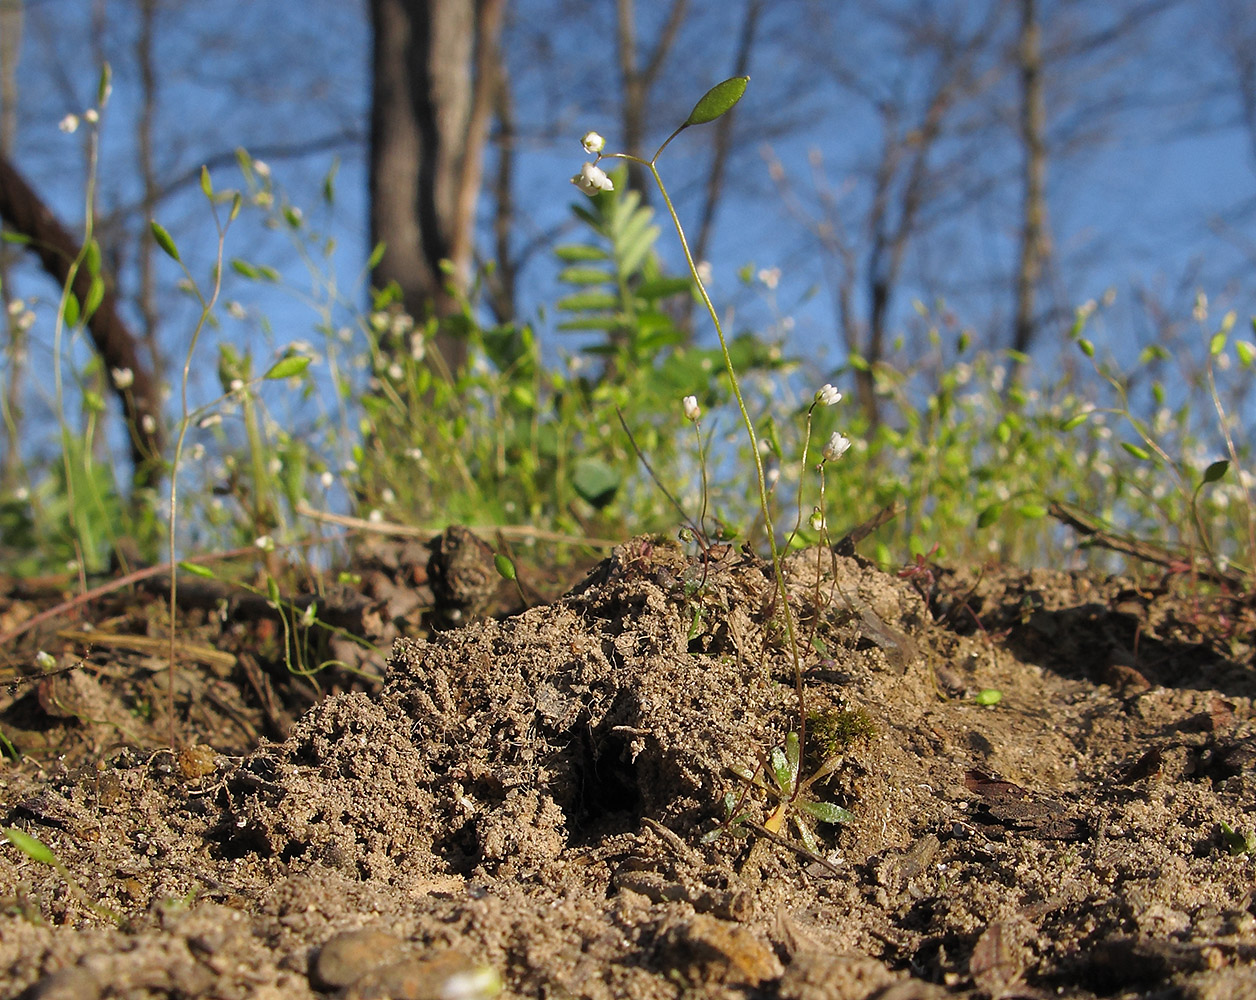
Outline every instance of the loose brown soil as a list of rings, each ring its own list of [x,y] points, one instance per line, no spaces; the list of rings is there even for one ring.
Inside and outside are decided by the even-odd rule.
[[[42,840],[64,867],[59,871],[0,846],[0,996],[125,998],[479,997],[577,998],[780,998],[784,1000],[907,1000],[939,996],[1256,998],[1256,855],[1241,839],[1256,828],[1256,692],[1250,608],[1201,609],[1190,593],[1060,572],[940,572],[908,581],[814,549],[788,560],[811,722],[802,769],[811,799],[849,809],[849,822],[811,825],[818,850],[805,849],[792,804],[777,833],[761,764],[798,724],[794,672],[769,566],[732,549],[694,560],[666,542],[641,538],[624,545],[552,605],[396,641],[380,684],[362,656],[332,694],[295,675],[259,667],[259,623],[224,625],[211,609],[190,619],[176,706],[196,744],[163,750],[164,652],[101,640],[80,668],[12,689],[0,702],[0,728],[26,755],[0,769],[0,821]],[[414,602],[376,595],[396,612],[369,612],[403,622]],[[1002,692],[996,706],[977,703],[984,690]],[[740,822],[727,824],[726,795]]]

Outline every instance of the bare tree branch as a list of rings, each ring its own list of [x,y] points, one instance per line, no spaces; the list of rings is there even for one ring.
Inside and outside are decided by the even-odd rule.
[[[130,434],[134,486],[137,490],[155,486],[161,471],[162,433],[160,398],[156,381],[140,357],[136,339],[118,313],[116,298],[106,281],[106,291],[99,306],[86,322],[89,333],[106,370],[128,369],[133,377],[130,386],[115,388],[120,399]],[[81,246],[61,224],[7,158],[0,158],[0,217],[15,231],[29,239],[28,247],[39,259],[44,269],[58,284],[63,285],[70,279],[72,265],[82,250]],[[86,268],[79,268],[70,289],[81,304],[87,301],[92,279]]]

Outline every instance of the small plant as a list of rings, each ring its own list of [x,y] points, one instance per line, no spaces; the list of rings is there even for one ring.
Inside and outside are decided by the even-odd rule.
[[[773,748],[755,770],[738,770],[734,772],[748,788],[764,795],[771,811],[760,825],[771,834],[780,835],[788,827],[794,830],[807,851],[815,855],[821,855],[822,847],[811,827],[812,823],[838,824],[852,821],[855,817],[850,811],[834,803],[821,800],[810,793],[812,786],[829,776],[841,762],[839,758],[831,758],[807,778],[801,779],[802,746],[799,732],[790,731],[783,746]],[[729,790],[724,799],[726,821],[703,838],[705,842],[711,842],[726,833],[736,837],[746,837],[753,828],[752,812],[746,805],[747,794]]]
[[[14,827],[0,827],[0,831],[9,842],[31,860],[49,866],[63,878],[75,897],[96,915],[120,925],[124,919],[123,915],[108,907],[90,900],[79,883],[51,849],[36,837]]]
[[[740,416],[755,473],[759,518],[770,554],[776,591],[775,602],[782,624],[786,647],[793,669],[798,716],[798,728],[787,735],[784,746],[773,750],[758,769],[769,778],[766,784],[753,775],[740,775],[745,781],[777,801],[762,827],[770,834],[779,835],[789,819],[809,851],[815,852],[819,846],[805,818],[834,823],[852,819],[847,809],[812,798],[807,789],[830,772],[826,764],[805,780],[799,775],[808,722],[808,714],[799,638],[787,590],[783,566],[782,547],[776,536],[771,495],[777,479],[769,474],[759,436],[742,391],[738,364],[690,248],[682,225],[656,164],[673,140],[689,127],[706,124],[730,112],[743,96],[750,78],[744,76],[727,79],[709,90],[693,108],[688,117],[666,138],[649,161],[624,153],[605,153],[605,140],[596,132],[588,132],[581,141],[585,151],[596,158],[570,179],[580,190],[604,206],[613,195],[616,181],[599,166],[603,159],[620,159],[638,163],[649,170],[673,224],[696,292],[715,328],[728,387]],[[705,555],[711,547],[706,527],[708,484],[700,423],[701,405],[696,395],[683,396],[683,413],[697,432],[702,480],[701,508],[697,522],[689,522]],[[823,530],[825,464],[837,461],[852,446],[849,438],[835,430],[824,447],[820,464],[820,502],[812,521],[817,531]],[[815,396],[807,412],[807,434],[803,448],[803,467],[807,466],[812,414],[816,407],[834,405],[842,395],[827,384]],[[649,217],[634,216],[636,203],[622,205],[624,211],[610,219],[627,218],[626,227],[645,230]],[[769,452],[781,453],[770,424],[763,440]],[[726,830],[739,824],[737,808],[731,805]],[[604,308],[615,303],[614,296],[603,295],[597,304]],[[696,611],[692,629],[699,625]],[[647,463],[653,478],[659,480]]]
[[[1237,857],[1246,854],[1256,854],[1256,831],[1236,829],[1223,821],[1219,824],[1220,836],[1223,847],[1229,855]]]

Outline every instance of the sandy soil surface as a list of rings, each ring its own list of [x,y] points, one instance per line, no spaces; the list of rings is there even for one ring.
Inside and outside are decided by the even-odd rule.
[[[36,998],[642,998],[832,1000],[996,997],[1256,998],[1256,678],[1251,607],[1199,603],[1190,590],[1054,572],[924,570],[909,580],[816,549],[790,557],[786,571],[804,657],[807,726],[796,797],[778,791],[791,772],[786,738],[800,720],[794,672],[769,566],[732,548],[694,559],[662,539],[631,540],[553,604],[396,641],[379,680],[315,686],[281,669],[258,678],[259,624],[225,625],[210,612],[190,620],[189,648],[213,630],[215,647],[185,667],[177,704],[194,744],[163,749],[161,650],[101,642],[81,666],[35,684],[11,684],[0,704],[0,729],[25,755],[0,766],[0,822],[46,844],[57,864],[40,863],[10,844],[0,845],[0,995]]]

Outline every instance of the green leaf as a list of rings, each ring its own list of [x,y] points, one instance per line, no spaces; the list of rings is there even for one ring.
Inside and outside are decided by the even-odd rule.
[[[494,556],[495,567],[499,575],[503,578],[507,580],[513,581],[517,580],[517,570],[512,560],[504,554],[499,553]]]
[[[1225,332],[1218,332],[1211,338],[1209,350],[1211,356],[1215,357],[1223,352],[1225,347],[1227,338]]]
[[[339,168],[339,159],[335,157],[327,174],[324,179],[322,191],[324,202],[329,205],[334,204],[336,184]]]
[[[1060,427],[1061,431],[1066,432],[1070,431],[1085,423],[1089,416],[1089,412],[1081,412],[1069,418],[1061,423]]]
[[[200,184],[202,191],[207,199],[213,199],[213,188],[211,176],[207,166],[202,164],[200,175]]]
[[[571,311],[581,311],[605,309],[614,309],[618,304],[617,296],[604,292],[595,292],[591,291],[576,293],[558,300],[556,307],[562,310]]]
[[[613,276],[605,271],[596,268],[584,267],[569,267],[562,270],[558,276],[558,280],[568,284],[583,285],[599,285],[611,281]]]
[[[1083,338],[1078,338],[1077,343],[1082,352],[1088,357],[1093,358],[1095,354],[1095,349],[1093,344],[1090,340]]]
[[[156,220],[150,220],[150,228],[155,240],[164,252],[176,262],[180,262],[180,256],[177,248],[173,240],[167,231]]]
[[[1210,464],[1206,469],[1203,476],[1203,482],[1207,484],[1214,483],[1223,478],[1228,470],[1230,464],[1228,460],[1219,460]]]
[[[712,88],[697,102],[683,126],[690,126],[708,123],[722,116],[734,107],[743,96],[749,81],[749,75],[727,79]]]
[[[37,838],[13,827],[0,828],[10,843],[28,856],[31,860],[45,864],[55,868],[58,864],[57,858],[50,848]]]
[[[93,239],[87,246],[84,260],[84,264],[89,274],[94,277],[100,274],[101,268],[101,253],[99,244],[97,240]]]
[[[636,290],[640,297],[650,302],[691,291],[693,283],[689,277],[671,276],[663,276],[642,282]]]
[[[367,271],[373,271],[382,259],[386,250],[386,244],[383,242],[379,242],[374,247],[367,262]]]
[[[105,289],[104,281],[98,273],[92,277],[84,309],[84,319],[90,318],[98,308],[103,300]]]
[[[997,521],[1002,512],[1002,507],[998,504],[991,504],[983,509],[979,514],[977,520],[977,525],[978,529],[984,529]]]
[[[1121,447],[1129,454],[1142,460],[1149,460],[1151,456],[1150,452],[1146,449],[1136,444],[1128,442],[1122,442]]]
[[[26,245],[31,243],[31,238],[27,235],[14,232],[9,230],[5,230],[0,235],[0,240],[6,243],[14,245]]]
[[[786,735],[785,752],[789,768],[789,788],[791,792],[796,786],[799,773],[801,758],[801,748],[798,733],[792,731]]]
[[[292,355],[279,359],[263,376],[264,380],[280,380],[303,374],[310,365],[311,360],[308,356],[300,355]]]
[[[555,255],[561,260],[569,263],[603,261],[608,259],[609,255],[604,249],[593,246],[579,244],[577,245],[566,245],[558,247],[554,250]]]
[[[997,689],[988,688],[980,690],[975,697],[976,703],[983,706],[993,706],[998,704],[1002,701],[1003,695],[1001,691]]]
[[[833,803],[823,802],[800,798],[796,803],[797,807],[821,822],[832,824],[838,824],[852,822],[856,819],[854,814],[848,810]]]
[[[775,746],[769,754],[768,764],[774,784],[781,793],[788,794],[792,791],[791,771],[788,759],[783,749]]]
[[[1040,504],[1029,503],[1023,505],[1018,508],[1018,512],[1022,518],[1031,520],[1042,519],[1047,515],[1047,509]]]
[[[620,476],[614,469],[599,459],[585,457],[576,462],[572,478],[572,485],[578,495],[593,506],[599,508],[607,506],[612,500],[620,484]]]
[[[1256,359],[1256,345],[1248,341],[1238,340],[1235,344],[1236,353],[1241,363],[1244,367],[1250,367]]]
[[[80,317],[80,306],[77,297],[71,292],[66,292],[65,301],[63,311],[63,316],[66,326],[72,327],[76,325]]]
[[[102,108],[106,103],[110,93],[112,72],[110,63],[104,62],[101,67],[100,75],[98,80],[97,99],[97,105]]]
[[[244,277],[254,280],[260,279],[260,270],[255,266],[239,258],[234,258],[229,262],[232,270]]]
[[[178,565],[180,569],[186,572],[190,575],[205,578],[216,578],[216,574],[212,568],[200,564],[184,561],[180,561]]]

